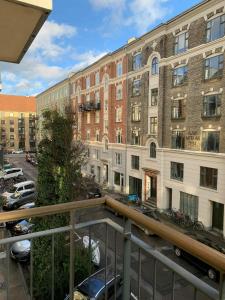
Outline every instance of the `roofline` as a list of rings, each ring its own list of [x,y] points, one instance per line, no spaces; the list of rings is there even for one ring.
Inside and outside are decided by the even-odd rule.
[[[42,95],[50,90],[58,85],[62,84],[62,83],[67,81],[67,79],[69,84],[69,74],[68,77],[67,77],[59,82],[58,82],[44,91],[35,96],[36,98]]]

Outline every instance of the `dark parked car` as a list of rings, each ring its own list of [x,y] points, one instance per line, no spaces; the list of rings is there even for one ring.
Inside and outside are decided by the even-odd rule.
[[[6,222],[6,228],[9,229],[10,229],[18,223],[24,219],[20,219],[18,220],[17,220]],[[28,203],[19,207],[18,209],[26,209],[35,207],[35,203],[33,202],[29,203]]]
[[[101,198],[102,196],[101,192],[99,188],[94,188],[96,189],[90,189],[92,190],[88,191],[87,196],[88,199],[97,198]]]
[[[188,261],[189,262],[205,274],[207,274],[208,278],[214,281],[218,281],[219,279],[219,272],[212,267],[210,266],[206,263],[193,256],[190,254],[175,246],[174,245],[174,250],[175,254],[177,257],[181,257]]]
[[[105,269],[101,269],[87,278],[76,287],[74,291],[74,300],[81,299],[86,299],[101,300],[105,299],[105,294],[106,290],[105,285]],[[116,283],[117,286],[117,291],[119,291],[122,285],[122,280],[120,275],[117,275],[116,277],[108,275],[107,278],[106,282],[107,290],[107,299],[110,300],[114,299],[115,287],[114,289]],[[70,298],[68,295],[65,299],[65,300],[69,300]]]
[[[14,193],[13,195],[8,197],[3,200],[3,210],[13,210],[18,208],[26,203],[35,202],[37,195],[36,191],[32,190],[25,190],[21,192]]]
[[[21,235],[31,233],[32,229],[32,228],[34,225],[35,224],[31,223],[31,220],[22,220],[20,221],[15,225],[11,228],[11,231],[12,235]]]
[[[30,259],[30,241],[28,240],[23,240],[14,243],[11,248],[11,258],[17,261],[22,262],[28,262]]]

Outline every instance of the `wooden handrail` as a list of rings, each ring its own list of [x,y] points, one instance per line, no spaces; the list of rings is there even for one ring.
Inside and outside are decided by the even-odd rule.
[[[40,207],[29,209],[18,210],[0,213],[0,222],[4,222],[33,217],[41,217],[49,215],[64,213],[79,209],[92,208],[97,206],[106,205],[125,217],[130,219],[144,228],[153,232],[173,245],[175,245],[194,256],[223,273],[225,273],[225,255],[211,248],[172,228],[164,224],[146,216],[130,207],[119,202],[107,196],[102,198],[78,201],[54,205]]]

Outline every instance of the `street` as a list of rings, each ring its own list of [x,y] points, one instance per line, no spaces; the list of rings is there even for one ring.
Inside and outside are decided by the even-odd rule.
[[[197,269],[181,258],[177,258],[174,253],[172,245],[156,236],[146,236],[143,231],[133,225],[132,228],[132,233],[140,239],[155,249],[159,251],[198,277],[217,288],[217,284],[211,281]],[[105,256],[105,240],[106,226],[103,224],[93,226],[89,229],[78,230],[78,234],[82,236],[91,233],[91,238],[99,241],[101,257],[101,263],[100,267],[105,267],[106,259],[107,261],[107,268],[114,272],[115,270],[115,232],[112,228],[108,227],[108,243],[107,260]],[[141,295],[140,299],[145,300],[151,299],[153,294],[153,285],[154,279],[153,277],[154,261],[147,253],[141,251],[141,279],[140,283],[141,289]],[[172,281],[172,272],[160,263],[157,263],[156,268],[156,283],[157,295],[156,299],[171,299]],[[109,218],[123,227],[124,219],[114,215],[114,213],[103,208],[95,208],[91,209],[79,210],[76,214],[75,219],[77,223],[98,219]],[[131,289],[134,295],[138,296],[138,283],[139,261],[139,250],[136,245],[132,245],[131,266],[130,274],[131,276]],[[23,168],[24,174],[28,180],[37,180],[37,169],[25,161],[25,155],[10,155],[8,157],[11,164],[12,162],[15,166]],[[182,279],[175,275],[175,299],[181,299],[188,300],[193,296],[194,290]],[[117,269],[117,273],[122,273],[123,267],[123,237],[117,233],[116,235]],[[14,272],[14,262],[10,265],[13,269],[10,269],[10,274]],[[204,295],[199,295],[198,298],[202,300],[207,299]]]

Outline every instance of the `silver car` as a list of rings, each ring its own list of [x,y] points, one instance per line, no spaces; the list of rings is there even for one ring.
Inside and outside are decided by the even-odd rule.
[[[22,262],[29,262],[30,258],[30,241],[28,240],[23,240],[21,241],[15,242],[12,246],[10,250],[11,258],[17,261]]]
[[[35,201],[37,197],[37,192],[32,189],[30,190],[24,190],[26,191],[17,192],[7,198],[6,197],[3,201],[3,210],[13,210],[18,208],[26,203],[35,202]]]

